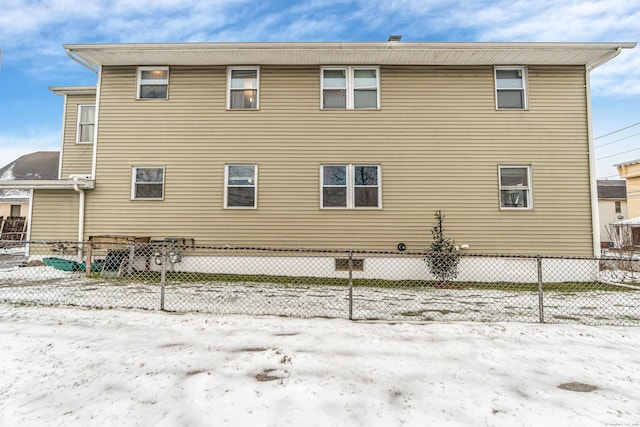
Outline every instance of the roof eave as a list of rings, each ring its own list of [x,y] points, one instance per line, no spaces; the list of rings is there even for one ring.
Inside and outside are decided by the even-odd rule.
[[[70,57],[88,67],[104,65],[196,65],[288,64],[295,65],[340,64],[415,65],[508,65],[524,64],[559,65],[583,65],[592,69],[604,63],[619,54],[621,49],[633,48],[637,43],[484,43],[366,42],[333,42],[329,43],[319,42],[293,43],[169,43],[147,44],[68,44],[64,46]]]
[[[72,190],[76,188],[76,186],[80,189],[94,189],[95,181],[91,179],[85,179],[77,180],[69,179],[67,180],[4,180],[0,181],[0,189],[19,189],[23,190],[40,189],[63,190],[68,189]]]

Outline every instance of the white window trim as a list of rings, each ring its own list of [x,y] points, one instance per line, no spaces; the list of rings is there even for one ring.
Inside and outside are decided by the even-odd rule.
[[[136,99],[141,100],[165,100],[169,99],[169,82],[170,74],[168,66],[145,66],[143,67],[138,67],[137,70],[136,96]],[[165,98],[141,98],[142,75],[142,71],[148,71],[150,70],[158,70],[167,71],[167,76],[166,81],[158,80],[157,85],[163,84],[167,86],[166,94]]]
[[[132,166],[131,181],[131,189],[130,200],[135,201],[153,201],[164,200],[165,188],[166,173],[165,166],[157,165],[138,165]],[[163,172],[162,177],[162,196],[159,198],[136,198],[136,170],[139,169],[146,169],[144,168],[162,169]]]
[[[320,209],[325,210],[381,210],[383,206],[382,197],[382,174],[381,165],[363,162],[364,163],[353,163],[349,164],[339,163],[326,163],[320,165]],[[323,190],[325,187],[323,184],[323,168],[327,166],[344,166],[347,168],[346,185],[346,207],[324,207],[324,194]],[[377,175],[378,203],[378,207],[366,207],[368,206],[358,207],[355,206],[355,196],[354,167],[356,166],[364,166],[377,167]],[[325,186],[327,187],[341,187],[343,186]]]
[[[529,106],[528,101],[528,71],[527,67],[523,66],[494,66],[494,88],[495,106],[496,110],[505,111],[517,111],[528,110]],[[518,70],[522,72],[522,89],[517,89],[518,90],[522,90],[523,94],[523,108],[500,108],[498,105],[498,94],[499,90],[509,90],[509,89],[498,89],[497,78],[497,70]],[[515,91],[516,89],[510,89]]]
[[[86,144],[90,145],[94,143],[95,139],[96,131],[96,118],[95,116],[97,111],[96,108],[96,104],[78,104],[77,112],[76,135],[76,144]],[[94,118],[92,123],[94,127],[94,130],[91,141],[80,141],[81,132],[81,121],[82,113],[81,111],[83,107],[94,107]],[[84,124],[89,124],[88,122]]]
[[[346,70],[346,110],[380,110],[380,66],[328,66],[326,67],[321,67],[320,72],[320,109],[329,111],[344,110],[341,108],[324,108],[324,70]],[[354,70],[376,70],[376,108],[354,108],[354,93],[355,89],[354,84]]]
[[[532,178],[532,169],[531,165],[523,164],[500,164],[498,167],[498,201],[500,210],[517,210],[515,211],[533,210],[533,201]],[[503,187],[501,180],[501,169],[512,169],[515,168],[527,168],[527,197],[528,203],[527,207],[502,207],[502,190],[517,189],[522,190],[522,187],[510,186]]]
[[[254,210],[258,208],[258,164],[254,163],[231,163],[225,164],[224,175],[224,209],[252,209]],[[254,166],[254,173],[255,183],[253,186],[247,185],[242,186],[234,185],[234,187],[241,187],[254,188],[254,206],[228,206],[228,172],[230,166]]]
[[[227,69],[227,79],[226,102],[226,109],[232,111],[256,111],[260,109],[260,66],[228,66]],[[231,89],[232,71],[236,70],[256,71],[256,108],[231,108]]]

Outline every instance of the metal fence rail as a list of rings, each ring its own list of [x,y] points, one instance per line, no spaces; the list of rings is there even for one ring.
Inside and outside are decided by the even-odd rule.
[[[133,242],[96,245],[90,242],[30,242],[0,241],[0,303],[66,305],[103,308],[119,307],[184,312],[362,319],[436,321],[505,321],[623,325],[640,325],[640,261],[629,254],[620,253],[606,258],[497,255],[381,252],[374,251],[223,247],[196,245],[192,241],[168,240],[159,242]]]

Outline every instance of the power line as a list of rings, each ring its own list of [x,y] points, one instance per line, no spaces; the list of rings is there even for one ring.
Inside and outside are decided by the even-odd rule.
[[[640,150],[640,148],[637,148],[618,153],[611,155],[598,158],[596,158],[596,161],[606,159],[612,157],[613,157],[631,152]]]
[[[614,143],[617,142],[624,140],[640,135],[640,131],[639,133],[633,134],[629,136],[612,141],[595,147],[596,148],[600,148]]]
[[[607,134],[596,137],[594,140],[600,139],[613,134],[617,133],[635,126],[640,125],[640,122],[636,122],[638,123],[635,123],[626,127],[624,127],[614,131]]]

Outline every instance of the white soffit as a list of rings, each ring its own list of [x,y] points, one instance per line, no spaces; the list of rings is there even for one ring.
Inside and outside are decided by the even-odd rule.
[[[635,48],[636,43],[413,43],[395,42],[377,43],[180,43],[158,44],[107,44],[65,45],[69,55],[92,66],[145,65],[328,65],[336,64],[385,65],[580,65],[594,68],[613,58],[623,49]]]

